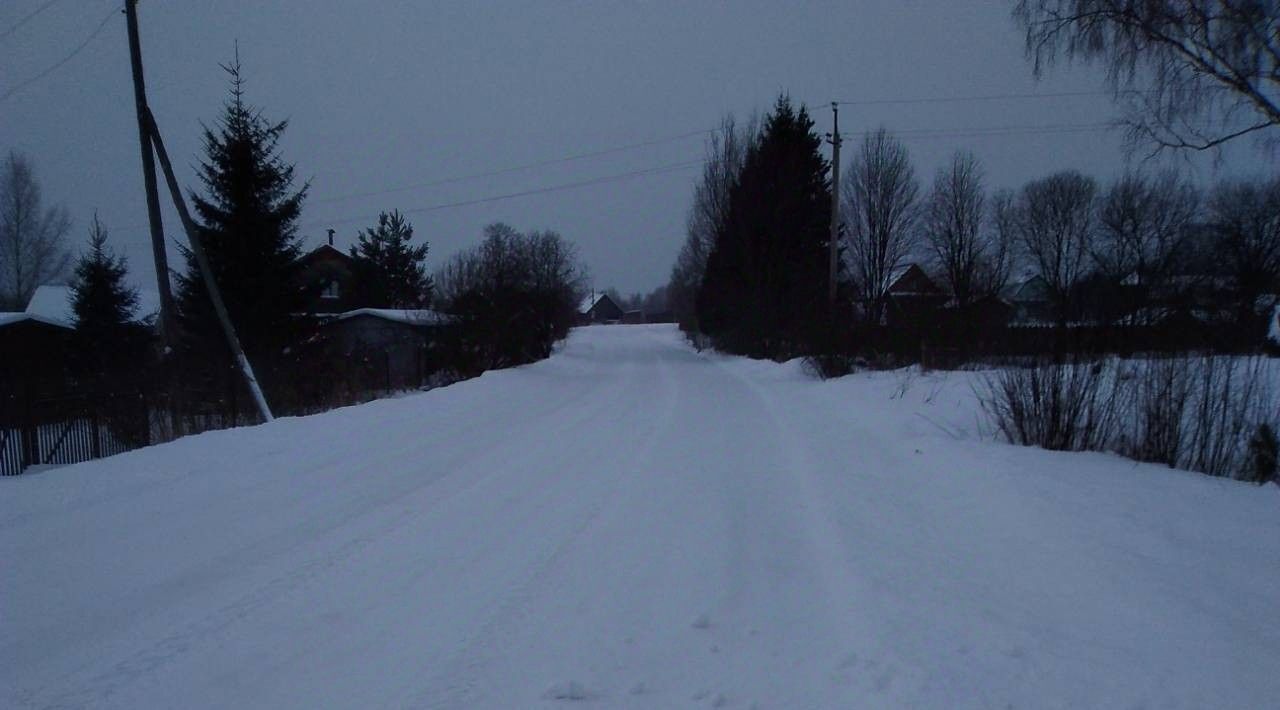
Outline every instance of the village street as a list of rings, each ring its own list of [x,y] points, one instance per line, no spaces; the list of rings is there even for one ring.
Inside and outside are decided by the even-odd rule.
[[[579,700],[607,707],[1028,707],[1054,697],[1061,706],[1247,707],[1251,698],[1280,697],[1280,635],[1273,603],[1280,591],[1280,505],[1255,487],[1145,466],[1098,454],[1054,454],[981,440],[970,376],[873,373],[825,383],[804,375],[800,363],[761,363],[693,351],[670,325],[579,328],[550,360],[432,391],[249,428],[211,432],[93,462],[0,481],[0,704],[9,707],[552,707]]]

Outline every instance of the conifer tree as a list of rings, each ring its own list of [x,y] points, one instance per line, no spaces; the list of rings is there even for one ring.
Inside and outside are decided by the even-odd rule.
[[[205,194],[192,194],[192,200],[201,224],[200,236],[216,281],[243,346],[250,357],[270,370],[295,331],[292,315],[303,307],[305,295],[296,288],[296,260],[300,252],[296,224],[308,185],[294,190],[294,167],[280,159],[277,144],[288,122],[271,123],[245,102],[243,81],[238,60],[223,67],[231,79],[231,96],[215,126],[204,130],[204,158],[198,170]],[[230,357],[197,264],[189,249],[182,249],[187,262],[186,273],[178,275],[178,313],[189,353],[215,355],[225,362]]]
[[[433,287],[432,280],[426,271],[424,262],[430,246],[425,242],[418,246],[412,246],[413,228],[398,211],[380,213],[377,226],[365,230],[358,236],[358,243],[349,250],[354,263],[356,279],[356,303],[363,307],[388,308],[420,308],[430,303]]]
[[[803,106],[796,110],[786,95],[779,98],[758,139],[749,146],[739,175],[730,193],[728,215],[716,235],[697,302],[700,325],[720,348],[757,357],[788,357],[811,351],[828,318],[826,296],[830,204],[829,165],[820,152],[821,139],[813,130],[814,123]]]
[[[107,232],[95,214],[89,230],[89,249],[81,255],[76,265],[72,287],[72,301],[75,324],[76,357],[78,368],[83,375],[100,376],[111,374],[128,365],[130,360],[140,355],[138,330],[133,321],[138,302],[137,290],[126,285],[127,263],[125,257],[117,257],[107,246]]]

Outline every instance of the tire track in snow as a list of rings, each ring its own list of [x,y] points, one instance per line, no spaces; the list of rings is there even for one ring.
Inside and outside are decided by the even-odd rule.
[[[627,405],[652,404],[653,385],[642,378],[646,371],[628,362],[629,385],[612,395],[616,399],[598,407],[607,410],[627,409],[645,425],[640,437],[618,426],[612,429],[613,436],[620,439],[623,445],[616,449],[615,461],[631,461],[629,466],[597,466],[594,470],[613,474],[604,490],[595,493],[588,508],[577,516],[577,520],[562,539],[548,552],[529,565],[485,616],[485,621],[467,641],[453,661],[437,674],[436,681],[414,693],[404,707],[445,708],[470,707],[477,704],[476,694],[482,681],[481,671],[493,661],[496,649],[531,615],[531,607],[541,589],[561,572],[565,561],[607,509],[620,503],[620,488],[628,482],[628,477],[644,471],[641,461],[651,457],[654,443],[662,440],[671,429],[670,411],[675,401],[670,365],[655,352],[649,359],[658,366],[662,384],[662,416],[632,409]],[[586,471],[594,468],[577,458],[578,452],[558,458],[555,469],[572,462]],[[442,684],[445,691],[433,698]],[[545,528],[546,524],[534,524],[535,529]],[[573,481],[560,481],[561,486]]]
[[[550,407],[536,409],[533,422],[556,422],[553,432],[542,431],[540,427],[531,427],[521,436],[503,438],[496,447],[487,441],[478,441],[450,459],[455,462],[467,461],[466,470],[487,470],[446,495],[434,497],[423,508],[401,510],[374,535],[351,539],[263,583],[247,593],[137,651],[103,671],[72,685],[64,678],[51,696],[44,689],[21,691],[16,700],[26,707],[81,707],[109,701],[111,697],[138,678],[156,672],[186,653],[194,645],[229,629],[274,602],[307,587],[366,550],[371,545],[494,478],[506,474],[499,465],[481,466],[482,461],[503,462],[511,459],[511,451],[519,451],[540,440],[563,437],[615,404],[610,397],[600,397],[601,386],[597,384]],[[360,506],[351,505],[341,517],[327,520],[324,527],[294,534],[310,544],[317,537],[338,532],[355,520],[373,515],[428,488],[435,489],[445,480],[459,476],[458,466],[447,474],[388,491],[370,506],[366,498]],[[423,446],[420,441],[379,452],[375,459],[367,461],[356,474],[367,473],[393,462],[403,462],[406,455]],[[605,392],[621,391],[624,387],[606,379]],[[547,416],[564,410],[571,413],[568,418]],[[579,410],[577,404],[591,400],[591,406]]]

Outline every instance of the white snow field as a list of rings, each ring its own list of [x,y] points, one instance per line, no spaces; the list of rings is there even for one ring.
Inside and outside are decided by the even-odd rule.
[[[1252,486],[1093,454],[1060,454],[993,443],[978,437],[971,375],[862,374],[824,383],[804,376],[800,367],[694,353],[669,325],[579,328],[552,359],[437,390],[257,427],[209,433],[107,459],[0,481],[0,707],[361,708],[717,707],[744,708],[1264,708],[1280,704],[1280,488]]]

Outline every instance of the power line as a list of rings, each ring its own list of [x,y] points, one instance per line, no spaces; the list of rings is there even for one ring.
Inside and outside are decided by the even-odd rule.
[[[555,165],[667,143],[711,133],[715,129],[686,132],[682,134],[605,149],[484,172],[442,179],[359,193],[353,193],[314,200],[311,204],[325,204],[353,199],[383,195],[423,188],[432,187],[518,172],[530,169]]]
[[[956,138],[960,137],[1013,135],[1026,134],[1030,135],[1090,131],[1114,128],[1115,123],[1103,122],[1100,123],[1000,126],[965,129],[961,128],[889,130],[890,135],[900,138]],[[842,138],[861,137],[873,134],[877,131],[868,130],[856,132],[842,133]]]
[[[69,62],[90,44],[103,30],[112,16],[118,12],[118,8],[112,8],[89,36],[78,45],[66,56],[55,64],[33,77],[10,89],[0,97],[0,104],[23,89],[43,79]]]
[[[972,102],[1061,98],[1075,98],[1093,96],[1110,96],[1114,92],[1106,91],[1078,91],[1076,92],[1037,93],[981,95],[976,95],[952,97],[923,97],[900,99],[844,100],[835,102],[840,105],[855,106],[884,105],[900,105],[963,102]]]
[[[21,19],[14,25],[8,29],[0,33],[0,40],[4,40],[15,32],[31,20],[42,13],[56,3],[59,0],[48,0]]]
[[[459,207],[481,204],[602,184],[630,179],[635,177],[668,173],[705,164],[706,160],[695,160],[664,165],[646,169],[631,171],[579,181],[474,199],[453,202],[399,210],[405,214],[418,214]],[[310,226],[353,223],[373,220],[374,216],[364,216],[314,221],[306,224]]]

